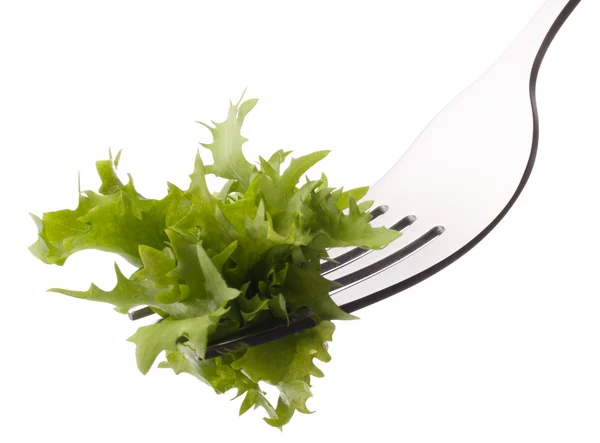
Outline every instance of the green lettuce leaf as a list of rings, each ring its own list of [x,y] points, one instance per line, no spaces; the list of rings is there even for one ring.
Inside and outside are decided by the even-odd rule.
[[[213,122],[214,127],[204,123],[200,123],[210,130],[213,136],[213,142],[201,144],[212,152],[214,160],[214,164],[207,167],[207,172],[212,173],[220,177],[236,180],[242,185],[247,187],[250,183],[251,178],[256,169],[253,165],[248,162],[242,152],[242,145],[248,140],[241,135],[241,128],[245,118],[257,103],[258,99],[252,99],[236,105],[230,104],[227,118],[224,122],[218,123]]]
[[[162,351],[174,351],[183,336],[187,339],[197,355],[203,357],[205,353],[209,334],[214,331],[221,315],[225,313],[224,308],[203,316],[182,319],[167,318],[156,324],[141,327],[127,340],[136,344],[136,358],[139,370],[144,374],[148,372],[155,360]]]
[[[147,200],[138,194],[131,179],[125,186],[115,178],[114,161],[98,161],[97,167],[102,183],[100,194],[90,191],[80,193],[78,207],[74,210],[63,210],[44,214],[42,218],[34,217],[39,233],[37,242],[30,247],[30,251],[38,258],[46,263],[61,265],[75,252],[87,249],[95,249],[118,254],[136,266],[141,264],[138,247],[143,244],[159,249],[163,248],[167,239],[164,232],[166,215],[179,196],[176,191],[171,192],[162,200]]]
[[[213,140],[201,145],[211,151],[213,163],[205,166],[199,152],[195,153],[194,167],[187,190],[167,182],[167,192],[163,199],[146,199],[136,189],[130,175],[125,182],[116,173],[121,154],[95,163],[101,183],[97,191],[79,191],[78,207],[32,216],[39,232],[37,241],[29,247],[34,256],[48,264],[62,265],[79,250],[94,249],[120,255],[137,269],[127,278],[115,264],[117,283],[111,290],[104,290],[93,284],[85,291],[58,289],[51,290],[76,298],[112,304],[117,312],[124,314],[141,307],[149,307],[158,315],[159,322],[139,328],[128,340],[134,344],[138,369],[146,374],[162,353],[165,357],[158,367],[171,369],[177,374],[188,374],[208,385],[219,395],[234,390],[241,401],[239,414],[258,408],[265,410],[265,422],[280,429],[291,420],[296,411],[306,414],[311,413],[305,404],[311,396],[311,378],[324,376],[313,360],[330,361],[327,344],[332,340],[335,320],[351,320],[357,318],[345,312],[331,299],[330,292],[336,285],[320,274],[321,261],[328,258],[328,248],[353,246],[374,249],[383,248],[401,235],[395,231],[370,225],[372,201],[363,201],[369,188],[361,187],[345,191],[331,186],[325,174],[314,180],[306,176],[312,168],[330,152],[323,150],[290,159],[291,152],[280,150],[253,163],[244,157],[242,126],[258,100],[239,100],[236,104],[230,103],[225,121],[204,125],[210,130]],[[274,323],[288,323],[307,314],[318,323],[314,328],[245,350],[232,350],[213,358],[203,359],[210,344],[243,334],[250,328],[268,327]],[[207,186],[206,173],[227,180],[220,190],[214,192]],[[279,397],[272,403],[263,389],[265,383],[278,387]]]
[[[232,362],[231,366],[235,369],[241,371],[255,382],[263,381],[275,386],[279,389],[280,395],[276,409],[277,417],[269,417],[264,420],[274,427],[281,427],[289,422],[295,410],[303,413],[311,413],[306,406],[306,402],[312,395],[310,389],[310,376],[323,377],[323,372],[312,362],[315,358],[324,362],[330,361],[331,357],[328,351],[326,343],[332,340],[332,336],[335,329],[333,323],[324,320],[312,329],[268,343],[248,349],[242,357]]]

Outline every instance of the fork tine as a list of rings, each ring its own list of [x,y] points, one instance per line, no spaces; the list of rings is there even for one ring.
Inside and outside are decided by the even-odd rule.
[[[354,248],[347,252],[333,258],[334,261],[325,262],[321,266],[321,274],[325,275],[334,270],[336,270],[370,252],[372,250],[361,248]],[[411,215],[404,218],[390,228],[391,229],[401,232],[411,225],[417,220],[416,217]]]
[[[345,275],[334,281],[342,286],[336,289],[340,290],[347,286],[360,281],[366,279],[379,273],[394,265],[408,257],[427,245],[441,235],[446,229],[442,226],[436,226],[420,237],[393,253],[373,263],[358,270]]]
[[[149,307],[145,307],[143,308],[128,312],[128,316],[131,321],[135,321],[152,315],[156,313]]]

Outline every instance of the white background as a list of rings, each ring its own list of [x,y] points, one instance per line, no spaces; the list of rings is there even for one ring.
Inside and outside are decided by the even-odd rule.
[[[262,411],[237,418],[238,401],[231,402],[190,377],[155,368],[145,378],[136,369],[133,344],[125,341],[138,327],[106,306],[44,292],[48,287],[86,288],[92,280],[105,289],[113,286],[112,257],[96,252],[82,252],[60,267],[43,265],[26,250],[37,234],[28,214],[75,207],[78,170],[85,190],[98,188],[93,162],[106,157],[108,148],[124,150],[120,171],[133,173],[138,189],[147,197],[161,197],[167,180],[186,187],[199,141],[209,141],[208,132],[194,121],[223,120],[228,100],[237,100],[243,89],[261,100],[246,122],[247,156],[253,159],[281,148],[300,154],[319,149],[334,150],[322,166],[335,185],[369,185],[393,164],[435,114],[495,60],[540,6],[541,0],[300,1],[211,1],[187,2],[2,2],[0,8],[0,96],[1,202],[0,441],[123,442],[206,441],[210,439],[289,442],[375,440],[411,442],[600,442],[600,286],[598,282],[600,126],[599,1],[583,0],[550,49],[540,75],[538,90],[541,131],[539,158],[528,186],[510,214],[479,246],[445,271],[404,293],[358,313],[362,320],[338,325],[324,379],[314,381],[313,415],[297,415],[282,433],[262,423]]]

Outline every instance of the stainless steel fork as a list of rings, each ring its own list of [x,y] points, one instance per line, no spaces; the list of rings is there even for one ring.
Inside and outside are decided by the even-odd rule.
[[[388,173],[371,187],[366,199],[375,201],[372,224],[391,227],[403,232],[403,236],[382,250],[370,251],[355,248],[330,252],[338,264],[327,262],[322,264],[322,273],[343,285],[330,295],[346,312],[353,312],[405,290],[442,270],[470,250],[495,228],[517,200],[527,182],[534,164],[538,143],[539,128],[536,104],[536,82],[543,58],[557,33],[581,0],[548,0],[509,48],[483,76],[452,101],[424,130],[412,146]],[[210,344],[205,358],[271,341],[312,327],[316,323],[310,316],[283,325],[276,325]],[[132,320],[153,312],[146,309],[131,313]]]

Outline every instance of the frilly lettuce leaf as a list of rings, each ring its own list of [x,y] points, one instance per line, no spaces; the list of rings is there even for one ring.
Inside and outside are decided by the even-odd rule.
[[[312,412],[306,407],[306,402],[312,395],[310,388],[310,377],[324,377],[323,373],[314,363],[314,358],[327,363],[331,358],[327,348],[327,342],[331,341],[335,327],[330,321],[323,321],[312,329],[268,343],[248,349],[241,358],[234,360],[231,364],[232,368],[240,371],[255,382],[264,381],[279,388],[280,394],[275,411],[276,417],[271,414],[264,420],[269,424],[279,428],[288,423],[295,411],[307,414]]]
[[[32,253],[45,263],[61,265],[75,252],[87,249],[95,249],[118,254],[136,266],[142,265],[138,249],[141,244],[160,249],[164,247],[167,238],[164,231],[168,214],[177,204],[181,196],[177,189],[173,189],[163,200],[148,200],[139,195],[135,189],[131,178],[124,186],[116,176],[114,160],[97,162],[97,169],[102,181],[100,193],[89,191],[80,192],[78,207],[74,210],[63,210],[44,214],[42,218],[34,217],[39,233],[37,242],[29,248]]]
[[[307,414],[311,413],[306,404],[307,400],[312,397],[310,381],[311,377],[324,377],[323,372],[314,364],[314,358],[323,362],[331,361],[327,343],[331,341],[335,328],[332,322],[324,321],[309,330],[239,352],[218,357],[208,360],[199,360],[193,350],[187,343],[179,344],[177,350],[167,353],[167,361],[160,363],[159,367],[172,369],[176,374],[186,373],[193,376],[212,387],[217,393],[222,394],[230,390],[237,389],[236,398],[244,396],[239,412],[241,416],[252,408],[262,408],[267,414],[265,421],[272,426],[281,428],[290,421],[295,411]],[[267,383],[277,387],[280,392],[275,408],[267,398],[259,383]]]
[[[197,355],[202,358],[205,353],[209,335],[215,330],[220,317],[226,312],[222,308],[214,312],[201,316],[182,319],[167,318],[156,324],[141,327],[127,340],[136,344],[136,358],[139,370],[144,374],[148,372],[155,360],[162,351],[173,351],[177,349],[177,345],[183,337],[187,339]]]
[[[320,275],[320,263],[330,247],[353,246],[374,249],[382,248],[401,235],[395,231],[371,226],[368,210],[374,202],[361,201],[369,189],[364,187],[348,190],[331,187],[326,176],[302,181],[312,167],[327,156],[329,151],[319,151],[290,160],[286,167],[291,152],[280,150],[254,164],[248,161],[241,150],[246,140],[241,131],[247,115],[258,104],[256,99],[230,104],[224,122],[206,124],[214,140],[202,145],[212,152],[213,164],[205,165],[197,152],[188,190],[168,183],[165,197],[158,200],[145,198],[136,190],[131,177],[124,183],[116,173],[121,153],[96,164],[101,183],[98,192],[80,190],[78,207],[43,214],[41,218],[33,216],[38,229],[38,240],[29,248],[34,255],[47,264],[63,265],[76,251],[95,249],[119,255],[138,269],[128,278],[116,266],[117,282],[112,290],[104,290],[95,285],[84,291],[52,289],[71,297],[112,304],[117,312],[124,314],[137,307],[148,306],[160,315],[160,322],[140,328],[129,340],[135,344],[137,364],[142,373],[146,374],[162,352],[167,357],[159,366],[172,369],[176,374],[187,373],[209,385],[218,393],[237,390],[237,397],[242,397],[239,414],[261,407],[266,411],[266,423],[279,428],[289,422],[295,412],[310,413],[305,402],[311,397],[310,378],[324,375],[312,360],[329,361],[327,342],[331,341],[334,328],[332,321],[356,319],[336,306],[328,293],[336,284]],[[276,319],[288,322],[298,310],[308,311],[319,323],[312,329],[259,346],[203,360],[208,343]],[[206,173],[228,180],[221,189],[212,193],[207,185]],[[262,382],[279,388],[279,397],[274,407],[261,387]]]
[[[212,152],[214,160],[214,164],[207,167],[207,172],[225,178],[235,180],[243,186],[247,187],[250,183],[251,178],[257,169],[248,162],[242,152],[242,145],[248,140],[241,135],[241,128],[245,118],[258,102],[256,98],[241,103],[241,99],[236,105],[230,103],[227,119],[224,122],[218,123],[213,122],[213,126],[203,123],[201,123],[211,131],[213,138],[213,142],[201,144]]]

